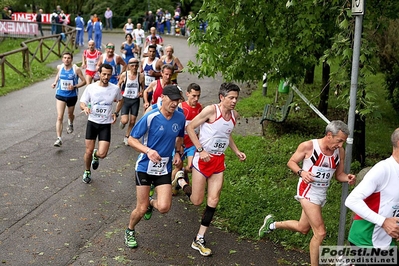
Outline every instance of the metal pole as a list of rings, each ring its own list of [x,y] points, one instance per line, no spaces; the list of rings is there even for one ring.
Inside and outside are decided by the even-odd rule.
[[[355,18],[355,26],[354,43],[352,65],[351,77],[350,100],[350,105],[348,115],[348,125],[350,132],[350,134],[347,139],[345,158],[345,164],[344,169],[345,173],[349,173],[352,159],[353,137],[355,118],[356,105],[357,91],[358,81],[359,63],[361,42],[362,26],[363,15],[357,15]],[[347,209],[345,205],[345,201],[348,195],[348,184],[343,182],[342,187],[341,201],[340,214],[338,236],[338,245],[343,245],[345,240],[345,230]]]

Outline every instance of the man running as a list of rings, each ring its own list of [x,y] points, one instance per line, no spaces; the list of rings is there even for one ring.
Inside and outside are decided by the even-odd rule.
[[[122,65],[122,72],[124,72],[125,71],[127,66],[125,62],[122,57],[114,53],[115,47],[116,46],[112,43],[108,43],[106,46],[106,52],[100,56],[100,57],[99,61],[97,65],[98,67],[103,64],[107,64],[111,65],[112,69],[112,76],[109,82],[116,85],[118,83],[119,75],[119,69]]]
[[[125,243],[128,248],[135,248],[138,246],[135,234],[135,228],[143,216],[147,220],[151,218],[153,208],[155,208],[161,213],[167,213],[170,209],[172,201],[171,180],[172,164],[179,164],[181,160],[179,153],[175,153],[172,158],[172,153],[174,149],[181,150],[183,141],[185,120],[183,113],[176,111],[178,105],[181,100],[181,94],[179,88],[174,85],[168,85],[163,89],[161,106],[145,114],[137,123],[132,131],[128,141],[130,146],[140,153],[137,160],[135,169],[136,191],[137,202],[136,207],[131,213],[128,227],[125,232]],[[153,199],[149,194],[151,185],[154,185],[157,195],[157,199]]]
[[[219,92],[219,104],[210,105],[206,107],[187,125],[186,130],[192,142],[196,148],[196,152],[193,159],[192,180],[192,187],[184,180],[183,176],[176,176],[171,185],[177,190],[180,186],[194,205],[200,205],[203,201],[205,194],[205,190],[207,187],[207,205],[203,214],[199,230],[191,245],[192,248],[199,251],[202,256],[210,256],[212,253],[211,249],[206,247],[204,236],[213,218],[219,200],[224,178],[223,173],[225,169],[225,151],[229,146],[241,161],[246,160],[246,155],[238,149],[231,135],[231,133],[234,128],[238,114],[234,109],[238,99],[240,88],[236,85],[232,83],[222,83]],[[196,129],[200,127],[199,138]]]
[[[123,105],[121,112],[120,128],[124,129],[125,125],[129,122],[124,139],[124,143],[127,147],[128,143],[128,138],[133,127],[135,125],[136,119],[138,115],[140,103],[140,97],[142,97],[144,89],[144,75],[138,71],[139,65],[139,61],[135,58],[131,58],[128,63],[129,71],[123,72],[120,77],[118,84],[118,86],[124,88],[122,91],[124,100]]]
[[[187,88],[186,94],[187,100],[179,105],[182,109],[186,119],[186,127],[202,110],[202,106],[199,102],[200,95],[201,93],[201,89],[199,85],[195,83],[191,83]],[[188,181],[188,173],[192,172],[191,164],[192,166],[192,160],[196,150],[196,148],[192,142],[186,131],[185,130],[184,141],[184,149],[182,157],[182,163],[174,168],[172,173],[172,177],[178,178],[182,176]],[[183,168],[183,162],[187,157],[187,162],[186,167]],[[178,191],[172,188],[173,195],[176,195]],[[196,133],[199,134],[199,129],[196,127]]]
[[[143,98],[144,96],[144,108],[146,109],[152,104],[158,103],[157,102],[158,98],[162,95],[162,91],[165,86],[171,84],[171,77],[173,74],[173,67],[169,65],[163,65],[161,71],[161,79],[153,81],[144,91]],[[152,93],[151,102],[150,101],[148,95]]]
[[[95,43],[92,39],[88,43],[88,49],[83,52],[82,59],[82,69],[86,68],[85,73],[86,83],[87,85],[92,83],[92,82],[94,78],[94,81],[98,80],[99,76],[98,77],[97,65],[101,56],[101,51],[96,50],[95,47]]]
[[[78,88],[86,85],[86,81],[80,68],[73,64],[73,55],[69,52],[65,52],[62,58],[63,64],[57,66],[58,73],[57,74],[54,82],[52,85],[52,89],[56,88],[56,107],[57,113],[56,130],[57,138],[54,144],[55,147],[59,147],[63,144],[62,140],[63,122],[64,113],[67,106],[68,110],[68,122],[67,133],[71,134],[74,130],[73,126],[75,106],[78,98]],[[78,79],[82,80],[78,84]]]
[[[174,84],[177,84],[177,77],[178,73],[181,73],[183,69],[183,66],[178,57],[177,57],[173,55],[174,51],[174,49],[172,45],[168,45],[165,49],[165,55],[163,55],[157,63],[157,67],[159,68],[163,65],[168,64],[172,66],[174,68],[174,72],[171,78],[171,82]]]
[[[112,76],[113,67],[108,64],[103,64],[99,66],[100,80],[97,82],[87,86],[80,100],[80,107],[88,117],[85,140],[86,149],[84,156],[85,169],[82,180],[85,183],[89,183],[92,181],[91,172],[91,167],[95,170],[99,167],[99,158],[104,159],[107,155],[111,138],[111,124],[115,123],[123,103],[122,99],[122,95],[119,87],[109,82]],[[118,102],[114,113],[112,106],[114,102]],[[95,143],[98,136],[98,149],[95,149]]]
[[[312,266],[318,265],[319,261],[319,247],[326,235],[326,230],[322,214],[322,208],[326,202],[326,194],[332,178],[334,174],[337,181],[351,184],[355,184],[355,175],[344,173],[344,166],[345,152],[343,146],[349,134],[349,130],[346,124],[340,120],[331,121],[326,127],[324,138],[309,140],[301,143],[286,165],[299,176],[296,199],[300,202],[302,209],[302,213],[299,221],[293,220],[275,222],[273,216],[269,214],[265,217],[264,222],[259,231],[259,236],[262,237],[266,234],[276,229],[284,229],[299,232],[306,235],[312,228],[313,236],[310,242],[310,260]],[[302,162],[302,168],[298,165]]]
[[[156,63],[160,59],[156,57],[156,47],[152,45],[151,44],[148,48],[148,57],[143,58],[141,62],[141,72],[144,73],[145,81],[145,88],[147,88],[153,81],[157,80],[161,76],[160,69],[161,68],[157,68]],[[150,102],[152,95],[153,94],[147,95],[148,97],[148,101]]]

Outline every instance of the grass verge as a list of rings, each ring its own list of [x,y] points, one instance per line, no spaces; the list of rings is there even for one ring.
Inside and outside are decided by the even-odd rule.
[[[247,156],[247,161],[240,163],[230,149],[226,154],[226,161],[225,182],[215,220],[215,225],[237,233],[246,238],[257,239],[258,231],[263,222],[263,218],[270,213],[274,214],[277,220],[299,220],[301,213],[301,206],[294,198],[298,177],[290,171],[286,165],[290,157],[300,143],[306,140],[323,137],[326,124],[295,94],[294,103],[300,105],[300,111],[296,112],[292,109],[286,121],[280,124],[268,123],[265,136],[242,136],[234,135],[235,141],[240,150],[244,151]],[[391,105],[387,104],[384,96],[376,100],[376,106],[381,114],[381,118],[366,118],[366,166],[371,166],[390,155],[392,150],[390,142],[390,135],[397,126],[399,120]],[[329,189],[327,197],[327,203],[323,209],[323,214],[327,230],[327,235],[323,245],[336,245],[340,211],[341,183],[334,181]],[[239,101],[236,108],[242,117],[248,117],[261,116],[265,104],[274,102],[275,92],[270,90],[272,87],[276,88],[278,84],[272,84],[269,88],[268,96],[263,97],[261,85],[247,97]],[[278,230],[266,236],[268,239],[289,248],[308,250],[309,243],[312,236],[311,232],[305,236],[301,234],[283,230]],[[327,117],[331,120],[337,119],[346,120],[347,116],[344,110],[334,107],[346,105],[331,92],[329,104],[330,108]],[[317,84],[299,88],[316,107],[318,100]],[[383,84],[381,75],[376,75],[370,79],[374,85],[377,95],[386,95]],[[347,221],[347,233],[350,226],[352,213],[348,210]],[[356,174],[361,169],[354,163],[351,171]],[[280,100],[284,100],[284,95],[280,95]]]

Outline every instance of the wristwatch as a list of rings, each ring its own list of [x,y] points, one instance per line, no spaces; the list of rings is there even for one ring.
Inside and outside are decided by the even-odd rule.
[[[300,178],[301,177],[301,173],[305,170],[301,169],[299,170],[298,170],[297,174]]]
[[[203,147],[199,147],[199,149],[198,147],[196,151],[198,152],[202,152],[203,151]]]
[[[115,112],[113,113],[117,118],[119,115],[119,113]]]

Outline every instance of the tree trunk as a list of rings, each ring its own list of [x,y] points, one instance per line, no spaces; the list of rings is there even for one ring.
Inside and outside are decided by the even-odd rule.
[[[323,61],[322,78],[322,90],[320,96],[320,101],[318,107],[319,110],[322,114],[327,115],[328,108],[328,104],[330,85],[329,81],[330,77],[330,67],[328,63],[324,62]]]
[[[306,70],[305,75],[304,83],[307,84],[312,84],[314,83],[314,79],[315,65],[313,65],[313,66]]]

